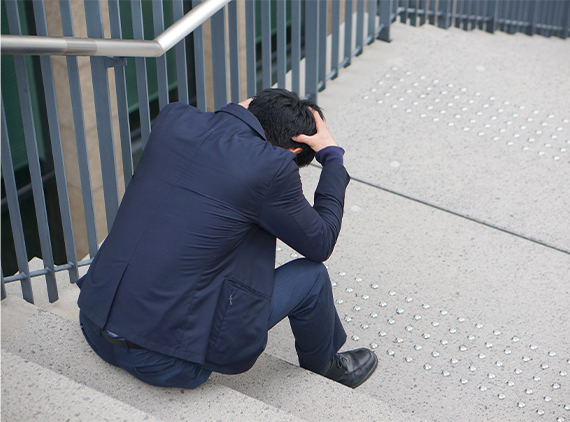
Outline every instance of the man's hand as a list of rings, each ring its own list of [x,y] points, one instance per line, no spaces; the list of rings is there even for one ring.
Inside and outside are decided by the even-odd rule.
[[[253,99],[253,97],[252,97],[245,100],[238,103],[238,104],[247,109],[248,109],[249,105]]]
[[[319,113],[313,110],[313,115],[315,120],[317,133],[315,135],[309,136],[301,134],[293,138],[293,140],[300,143],[304,143],[308,145],[316,152],[317,152],[326,147],[331,146],[337,146],[337,145],[329,129],[324,121],[320,116]]]

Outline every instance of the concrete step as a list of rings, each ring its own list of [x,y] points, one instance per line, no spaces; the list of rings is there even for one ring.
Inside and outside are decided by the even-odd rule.
[[[42,310],[16,297],[9,297],[2,301],[2,350],[43,367],[63,377],[87,387],[146,414],[165,420],[183,420],[204,421],[209,420],[254,421],[301,421],[302,419],[215,382],[209,382],[194,390],[154,387],[141,382],[131,376],[121,369],[109,365],[96,356],[84,340],[78,323],[70,321],[56,314]],[[2,388],[6,390],[16,387],[27,378],[16,376],[3,380]],[[48,388],[50,384],[45,384],[38,378],[39,388]],[[89,412],[89,406],[85,406],[84,412]]]
[[[45,284],[42,276],[34,280],[35,298],[41,309],[16,297],[20,291],[12,286],[8,298],[2,302],[2,321],[3,345],[9,350],[50,368],[55,368],[58,372],[106,393],[103,384],[107,377],[98,378],[106,371],[111,371],[116,376],[123,375],[130,378],[127,374],[100,361],[87,346],[77,324],[78,309],[76,304],[79,291],[76,285],[70,284],[65,273],[59,273],[58,278],[60,301],[50,304],[43,292]],[[418,421],[408,411],[389,406],[377,399],[324,378],[268,353],[264,353],[253,368],[244,374],[229,376],[213,374],[207,385],[217,386],[221,390],[231,389],[238,397],[242,394],[269,405],[269,409],[279,409],[300,419],[310,421],[341,421],[345,420],[366,421]],[[89,365],[94,364],[96,368],[104,367],[93,385],[82,369],[81,357],[87,355],[89,359]],[[272,339],[271,344],[277,344],[282,337],[291,348],[294,343],[291,332],[287,328],[273,331],[270,335],[278,338]],[[36,258],[29,264],[33,270],[42,268],[42,261]],[[71,361],[62,358],[62,353],[67,355]],[[128,402],[137,408],[137,401]],[[50,345],[58,345],[54,350]],[[133,379],[136,384],[143,384]]]
[[[405,410],[390,406],[378,399],[354,389],[349,388],[308,371],[268,353],[263,353],[251,370],[242,374],[230,376],[213,373],[212,380],[268,404],[309,421],[388,421],[392,422],[403,421],[427,421],[411,414],[410,409]]]
[[[137,422],[141,421],[158,422],[162,420],[146,413],[46,368],[2,349],[2,421],[18,422],[39,421],[49,422],[64,421],[95,421],[99,422],[128,421]]]

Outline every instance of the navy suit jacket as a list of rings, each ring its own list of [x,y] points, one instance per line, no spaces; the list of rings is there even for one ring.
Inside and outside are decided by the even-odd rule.
[[[294,153],[267,143],[261,124],[248,110],[237,104],[230,104],[215,113],[204,113],[188,105],[176,103],[165,107],[155,120],[147,146],[124,196],[111,231],[99,250],[87,273],[78,283],[81,289],[78,303],[84,315],[100,327],[108,329],[147,349],[197,363],[217,372],[236,373],[248,370],[265,348],[275,263],[275,238],[279,238],[310,260],[320,262],[326,260],[332,252],[341,227],[345,189],[350,179],[344,167],[337,163],[326,164],[323,169],[312,208],[304,197]]]

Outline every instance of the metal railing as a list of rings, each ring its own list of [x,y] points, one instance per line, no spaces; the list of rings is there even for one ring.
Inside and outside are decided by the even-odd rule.
[[[49,37],[44,0],[32,0],[35,35],[22,35],[20,8],[17,0],[2,0],[5,4],[10,34],[1,37],[2,54],[12,54],[26,152],[44,269],[30,272],[11,149],[10,132],[6,119],[4,91],[1,118],[2,170],[18,273],[2,279],[2,299],[5,295],[5,283],[20,281],[24,299],[33,303],[31,277],[46,276],[49,301],[58,300],[55,272],[68,271],[71,282],[78,280],[78,267],[89,264],[97,251],[98,242],[93,179],[90,163],[83,94],[77,55],[89,56],[99,153],[106,229],[110,230],[120,203],[119,180],[113,126],[118,124],[123,183],[127,187],[134,170],[130,120],[135,115],[143,149],[149,136],[153,114],[150,107],[149,80],[147,57],[155,57],[157,109],[162,109],[171,99],[194,104],[201,110],[216,109],[230,101],[237,102],[269,86],[284,87],[316,100],[319,91],[371,43],[378,39],[390,42],[390,25],[399,16],[402,22],[417,25],[429,23],[446,29],[453,25],[467,30],[477,28],[492,32],[496,30],[567,38],[570,9],[570,0],[343,0],[277,0],[192,0],[190,11],[184,16],[184,8],[191,2],[180,0],[152,0],[151,17],[144,14],[142,0],[130,0],[130,22],[134,40],[122,39],[125,20],[118,0],[108,0],[108,22],[111,39],[104,39],[105,28],[101,0],[84,0],[85,22],[88,38],[75,38],[71,0],[59,0],[63,37]],[[63,148],[58,100],[61,95],[69,95],[73,125],[73,139],[80,183],[89,258],[80,262],[77,257]],[[45,198],[34,118],[41,112],[45,115],[58,196],[61,226],[66,258],[62,265],[55,265]],[[24,55],[39,55],[39,69],[44,101],[34,104],[29,89],[33,78]],[[56,91],[52,61],[53,55],[65,55],[69,94]],[[129,115],[127,68],[125,57],[135,57],[133,77],[138,105]],[[154,40],[145,40],[145,25],[151,18]],[[209,19],[211,44],[206,43],[202,23]],[[111,91],[116,98],[117,119],[111,116]],[[172,15],[173,24],[165,31],[165,9]],[[172,48],[174,59],[168,62],[165,52]],[[114,85],[108,80],[111,67],[114,72]],[[245,45],[245,53],[240,52],[240,39]],[[239,75],[245,71],[245,82]]]

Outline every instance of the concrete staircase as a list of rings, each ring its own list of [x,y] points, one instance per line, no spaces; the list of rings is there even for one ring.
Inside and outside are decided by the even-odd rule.
[[[37,307],[19,298],[16,285],[9,285],[8,297],[2,303],[2,421],[144,421],[210,421],[310,421],[333,420],[394,421],[410,419],[376,399],[323,378],[267,353],[262,355],[252,370],[244,374],[233,376],[214,374],[206,384],[194,390],[153,387],[140,382],[121,369],[108,365],[94,354],[83,338],[77,319],[78,311],[76,304],[79,288],[69,283],[63,273],[57,278],[61,300],[51,305],[42,296],[42,278],[34,279]],[[31,263],[31,269],[42,268],[42,262],[35,258]]]

